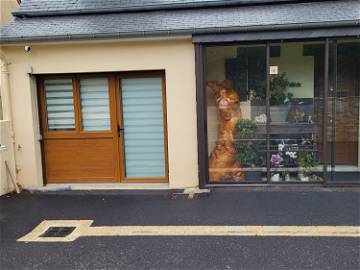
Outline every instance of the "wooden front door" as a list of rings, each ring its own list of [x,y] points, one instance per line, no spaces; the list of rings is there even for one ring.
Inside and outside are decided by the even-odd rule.
[[[167,164],[166,127],[164,104],[164,77],[160,74],[154,74],[144,75],[139,78],[140,74],[100,74],[94,75],[43,76],[38,79],[42,134],[43,138],[42,143],[45,179],[47,183],[63,183],[118,182],[122,181],[143,182],[168,182]]]

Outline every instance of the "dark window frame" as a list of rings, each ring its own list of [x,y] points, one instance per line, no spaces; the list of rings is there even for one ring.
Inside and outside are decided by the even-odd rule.
[[[359,182],[351,181],[333,181],[335,170],[328,171],[328,159],[324,158],[323,171],[324,180],[320,182],[308,182],[310,183],[294,182],[289,183],[285,182],[274,183],[270,181],[271,174],[270,169],[270,153],[269,149],[270,145],[270,136],[269,131],[270,127],[269,116],[267,117],[266,130],[267,152],[267,181],[260,183],[245,183],[247,182],[233,184],[209,183],[208,153],[207,124],[207,115],[205,71],[205,48],[210,47],[233,45],[256,44],[264,44],[264,41],[255,42],[253,41],[243,42],[229,42],[199,43],[201,42],[194,43],[195,49],[195,62],[196,84],[197,110],[197,125],[198,147],[198,166],[199,188],[223,186],[277,186],[281,185],[288,186],[302,185],[307,186],[348,186],[359,185]],[[323,123],[327,123],[323,131],[323,147],[324,155],[327,156],[329,152],[327,141],[327,133],[330,127],[328,123],[329,119],[328,114],[329,106],[328,102],[329,94],[330,44],[337,46],[337,41],[342,39],[347,40],[352,38],[350,36],[345,38],[327,38],[305,39],[300,40],[296,39],[290,39],[285,42],[317,41],[323,41],[325,46],[324,53],[324,89],[323,98],[324,102],[323,117]],[[277,42],[282,42],[282,40],[272,40],[266,42],[266,112],[267,116],[270,114],[270,78],[269,74],[270,62],[270,44]],[[336,49],[331,52],[336,55]],[[331,159],[331,164],[333,167],[333,159]],[[337,57],[333,55],[331,57]]]

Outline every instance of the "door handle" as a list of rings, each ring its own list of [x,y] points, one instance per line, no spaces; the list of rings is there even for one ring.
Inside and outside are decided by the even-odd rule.
[[[124,128],[120,127],[120,125],[118,125],[117,128],[118,133],[118,137],[120,137],[121,132],[124,131]]]

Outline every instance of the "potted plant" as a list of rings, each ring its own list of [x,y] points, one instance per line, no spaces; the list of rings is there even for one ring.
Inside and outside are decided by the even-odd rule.
[[[277,75],[273,76],[270,82],[270,117],[273,122],[285,122],[289,109],[289,105],[293,97],[292,93],[287,90],[290,88],[295,87],[299,87],[302,85],[297,82],[290,82],[286,76],[286,73],[282,73],[281,75]]]
[[[285,122],[287,117],[290,106],[289,105],[293,97],[293,93],[289,92],[289,88],[301,87],[301,83],[297,82],[292,82],[288,80],[285,72],[280,75],[275,75],[271,77],[270,84],[270,117],[273,122]],[[253,118],[264,112],[265,108],[266,95],[265,94],[265,85],[259,85],[258,91],[250,90],[251,103],[252,115]]]
[[[316,176],[314,173],[313,169],[319,165],[319,161],[315,158],[313,153],[311,152],[302,152],[300,153],[299,154],[299,159],[298,157],[300,168],[301,166],[301,171],[299,174],[299,179],[304,182],[308,182],[311,179],[316,178]]]
[[[278,168],[282,167],[283,165],[284,160],[280,152],[276,154],[272,154],[271,157],[270,161],[273,167]],[[281,177],[281,176],[280,172],[274,172],[276,173],[272,173],[271,177],[271,181],[276,182],[280,181]]]
[[[256,144],[254,140],[256,133],[257,127],[255,123],[251,120],[247,119],[242,119],[237,122],[235,128],[235,132],[234,136],[235,140],[235,147],[237,151],[237,159],[241,164],[245,168],[254,168],[256,164],[255,164],[258,157],[258,154],[256,150]],[[251,181],[256,181],[260,180],[261,176],[261,172],[249,169],[245,170],[246,180]]]

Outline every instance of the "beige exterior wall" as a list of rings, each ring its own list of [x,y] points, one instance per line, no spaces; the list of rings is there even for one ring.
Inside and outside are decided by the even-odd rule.
[[[13,17],[11,13],[16,10],[19,6],[16,0],[0,0],[0,26],[5,24],[13,19]]]
[[[15,172],[15,168],[13,152],[13,146],[11,138],[11,130],[10,121],[0,120],[0,144],[6,147],[6,150],[0,152],[0,195],[10,192],[14,189],[14,185],[12,184],[10,176],[7,171],[5,165],[5,161],[6,161],[13,176]]]
[[[16,10],[19,6],[16,0],[0,0],[0,27],[4,25],[13,19],[12,12]],[[3,106],[1,97],[1,93],[0,95],[0,120],[3,119]],[[2,55],[2,48],[0,45],[0,55]],[[0,80],[0,88],[1,86],[1,78]]]
[[[16,156],[18,170],[18,182],[25,187],[38,187],[43,185],[38,114],[35,82],[34,77],[26,73],[31,69],[34,75],[41,74],[95,72],[154,70],[164,69],[166,73],[167,109],[170,188],[182,188],[198,186],[196,107],[194,48],[190,38],[170,40],[123,41],[83,43],[33,44],[29,53],[25,52],[23,46],[9,46],[5,48],[6,57],[11,64],[9,68],[13,117],[16,145]]]

